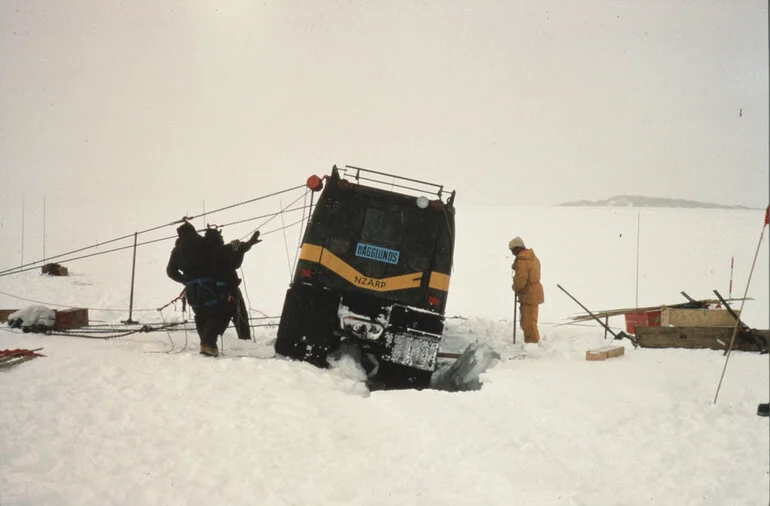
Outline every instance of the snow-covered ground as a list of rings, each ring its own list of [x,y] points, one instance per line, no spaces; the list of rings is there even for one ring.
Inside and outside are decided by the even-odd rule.
[[[713,402],[725,358],[719,350],[633,349],[627,341],[625,356],[601,362],[585,361],[585,350],[610,344],[597,324],[565,325],[581,309],[556,287],[557,282],[592,310],[683,302],[681,290],[698,299],[713,297],[712,289],[728,294],[731,257],[735,259],[732,296],[742,296],[762,228],[763,211],[606,208],[463,208],[458,198],[456,254],[449,299],[445,350],[456,350],[473,341],[490,343],[503,359],[483,376],[484,386],[477,392],[399,391],[368,393],[354,364],[344,361],[331,371],[272,357],[276,326],[256,327],[254,342],[238,341],[232,328],[224,334],[224,356],[214,359],[199,356],[195,331],[139,333],[107,340],[27,334],[0,326],[0,349],[41,348],[45,356],[0,372],[0,505],[186,505],[191,504],[350,505],[437,504],[464,505],[768,505],[770,476],[768,419],[756,416],[757,403],[768,402],[768,355],[733,351],[717,402]],[[70,277],[42,277],[37,269],[0,277],[0,309],[35,305],[89,308],[91,322],[117,328],[128,316],[132,257],[130,250],[65,263]],[[262,228],[265,241],[248,253],[242,274],[253,317],[278,315],[297,246],[297,227],[272,234],[280,219]],[[519,234],[542,260],[546,302],[541,308],[541,345],[512,344],[509,238]],[[179,303],[157,311],[179,294],[180,286],[167,279],[164,271],[171,240],[140,247],[137,256],[133,320],[154,324],[186,318]],[[761,247],[743,313],[749,326],[768,329],[770,313],[767,237]],[[2,270],[19,264],[19,234],[8,230],[0,238]],[[49,254],[79,248],[92,242],[69,229],[47,244]],[[112,238],[143,227],[126,215]],[[249,224],[224,230],[226,240],[249,233]],[[609,320],[614,329],[624,329],[622,316]],[[27,244],[24,261],[31,261],[35,251]],[[160,232],[173,237],[174,226]]]

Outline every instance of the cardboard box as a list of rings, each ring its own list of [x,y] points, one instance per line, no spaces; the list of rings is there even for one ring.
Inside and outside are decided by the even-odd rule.
[[[46,275],[57,276],[68,276],[68,268],[60,265],[56,263],[50,263],[42,266],[41,269],[42,274]]]
[[[18,311],[18,309],[0,309],[0,323],[4,323],[8,321],[8,317],[12,314]]]
[[[58,330],[62,330],[82,327],[87,326],[89,321],[88,310],[84,308],[70,308],[72,309],[58,310],[55,311],[56,317],[55,328]]]
[[[719,327],[723,326],[727,327],[735,325],[735,320],[726,309],[710,309],[706,308],[698,309],[687,309],[663,308],[661,314],[661,326],[688,327]],[[736,314],[740,315],[740,310],[735,310]]]

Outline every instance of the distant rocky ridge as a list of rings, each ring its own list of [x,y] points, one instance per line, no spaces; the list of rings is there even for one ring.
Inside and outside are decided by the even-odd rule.
[[[728,205],[724,205],[681,199],[663,198],[628,195],[612,196],[607,200],[593,201],[583,200],[559,204],[559,206],[584,207],[656,207],[679,208],[702,208],[725,209],[754,209],[746,206]]]

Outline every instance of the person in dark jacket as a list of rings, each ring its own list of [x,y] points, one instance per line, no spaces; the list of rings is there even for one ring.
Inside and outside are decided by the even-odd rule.
[[[249,313],[242,293],[240,287],[241,281],[238,277],[236,271],[241,267],[245,253],[249,251],[252,246],[260,242],[259,236],[260,232],[257,230],[247,242],[242,242],[236,239],[225,245],[232,250],[231,262],[233,267],[232,272],[234,275],[229,278],[233,284],[232,292],[235,300],[233,302],[233,315],[232,320],[236,330],[238,338],[244,340],[251,340]]]
[[[227,284],[218,276],[217,269],[226,253],[223,246],[218,246],[200,236],[191,223],[185,221],[177,230],[178,236],[165,271],[170,278],[185,285],[185,297],[194,311],[196,328],[200,339],[200,353],[209,356],[218,356],[217,337],[223,333],[229,323],[231,311],[229,306]]]
[[[200,277],[210,274],[210,270],[205,261],[203,249],[204,244],[202,238],[191,223],[186,221],[177,228],[178,237],[172,250],[166,270],[168,276],[173,280],[183,284],[188,280]]]
[[[236,270],[241,267],[245,254],[251,247],[262,241],[259,238],[260,233],[257,229],[248,241],[244,242],[235,239],[229,243],[225,244],[220,231],[214,228],[208,228],[205,235],[206,240],[211,242],[209,247],[218,252],[215,258],[215,277],[225,282],[229,295],[229,302],[231,318],[235,327],[238,338],[244,340],[251,340],[249,314],[240,287],[241,281]]]

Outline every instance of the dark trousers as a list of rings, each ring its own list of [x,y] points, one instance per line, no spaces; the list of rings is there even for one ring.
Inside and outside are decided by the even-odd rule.
[[[232,304],[228,299],[228,291],[225,285],[217,282],[211,278],[203,278],[186,283],[185,295],[195,314],[196,329],[199,335],[201,346],[217,348],[217,340],[219,335],[223,334],[229,323],[233,312]]]
[[[197,331],[199,335],[201,346],[205,346],[217,348],[217,344],[218,336],[223,334],[229,323],[231,316],[231,311],[228,304],[222,303],[216,305],[195,309],[195,322]]]

